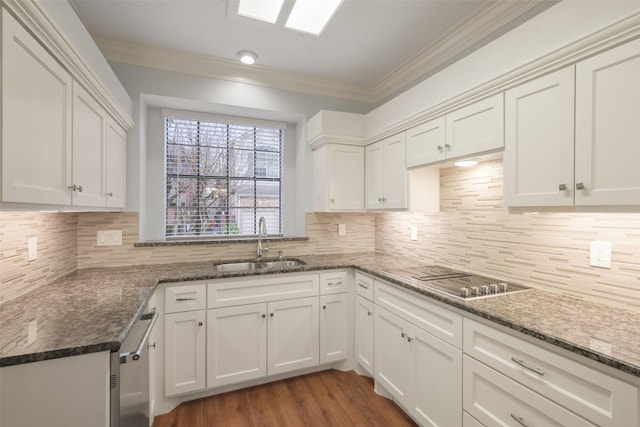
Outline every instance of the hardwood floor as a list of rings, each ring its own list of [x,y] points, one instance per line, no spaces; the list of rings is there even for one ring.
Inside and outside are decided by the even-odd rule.
[[[281,427],[298,426],[313,427],[317,426],[392,427],[417,426],[397,405],[391,401],[375,394],[372,379],[357,375],[354,371],[346,372],[329,370],[321,372],[245,389],[183,403],[169,413],[155,418],[153,427],[231,427],[242,426]]]

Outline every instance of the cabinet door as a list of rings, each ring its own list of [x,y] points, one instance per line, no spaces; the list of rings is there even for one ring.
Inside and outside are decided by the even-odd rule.
[[[376,305],[374,326],[375,334],[374,344],[375,380],[402,404],[406,404],[408,399],[409,385],[408,347],[409,343],[406,338],[406,330],[408,323],[399,317]]]
[[[348,294],[344,293],[342,294],[324,295],[320,297],[320,364],[323,364],[346,359],[349,353],[348,348],[349,332],[348,311]]]
[[[2,200],[8,202],[34,203],[66,205],[71,204],[71,194],[67,187],[71,180],[72,77],[48,53],[4,8],[2,15]]]
[[[359,295],[356,297],[355,320],[355,344],[356,362],[360,364],[370,375],[374,376],[374,306],[372,302]]]
[[[267,304],[246,305],[208,310],[207,329],[207,387],[212,388],[265,376],[267,372],[266,360],[267,352]]]
[[[107,115],[105,110],[79,84],[74,81],[73,88],[73,139],[72,184],[78,187],[72,191],[72,204],[76,206],[82,206],[105,207],[106,139],[106,127]]]
[[[384,143],[381,141],[374,144],[367,146],[365,152],[365,201],[367,209],[379,209],[383,208],[383,193],[384,179],[383,175],[384,165]]]
[[[504,146],[504,114],[503,95],[499,94],[455,111],[446,115],[446,158],[451,159],[499,149]]]
[[[410,378],[412,382],[410,411],[413,416],[421,425],[436,427],[458,426],[462,424],[462,351],[442,341],[417,327],[411,325],[407,332],[410,343],[409,349],[411,353],[411,370],[413,374]]]
[[[269,317],[268,322],[268,374],[272,375],[318,365],[319,361],[319,306],[318,296],[298,299],[273,302],[268,304]]]
[[[126,201],[126,140],[127,136],[126,131],[115,122],[112,118],[108,117],[107,122],[106,147],[106,207],[113,208],[124,208]]]
[[[640,157],[640,69],[640,40],[636,40],[578,63],[576,67],[576,162],[575,180],[576,186],[575,205],[640,205],[640,169],[637,164]]]
[[[328,193],[329,200],[328,207],[331,210],[360,210],[364,209],[364,148],[356,146],[333,144],[328,147],[328,163],[327,167]]]
[[[429,164],[445,160],[445,117],[443,116],[415,127],[406,132],[406,168]]]
[[[573,206],[574,180],[574,67],[571,66],[522,85],[506,92],[505,99],[504,197],[506,206]]]
[[[405,132],[384,140],[383,163],[384,163],[383,176],[383,187],[382,191],[383,201],[383,207],[386,209],[403,209],[407,207],[407,182],[405,146]]]
[[[168,396],[201,390],[205,388],[205,342],[206,338],[205,325],[205,310],[169,314],[165,315],[165,394]]]

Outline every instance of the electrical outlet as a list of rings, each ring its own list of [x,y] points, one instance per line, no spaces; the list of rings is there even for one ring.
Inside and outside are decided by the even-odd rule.
[[[102,231],[97,231],[97,246],[117,246],[122,245],[122,230],[106,230]]]
[[[410,229],[410,239],[413,241],[417,241],[418,239],[418,235],[417,226],[413,225]]]
[[[37,259],[37,238],[35,237],[32,237],[28,238],[28,263]]]
[[[344,224],[338,224],[338,234],[339,236],[343,236],[346,235],[346,225]]]
[[[611,243],[607,241],[590,241],[590,265],[596,267],[611,268]]]

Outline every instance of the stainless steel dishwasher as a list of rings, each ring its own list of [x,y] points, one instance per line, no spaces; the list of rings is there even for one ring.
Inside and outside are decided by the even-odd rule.
[[[129,335],[118,352],[111,352],[111,372],[110,385],[111,389],[110,418],[110,427],[149,427],[149,343],[149,338],[157,319],[158,314],[153,310],[140,316]]]

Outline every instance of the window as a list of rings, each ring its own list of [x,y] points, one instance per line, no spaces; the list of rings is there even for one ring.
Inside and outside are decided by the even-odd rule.
[[[246,123],[238,119],[239,125],[232,120],[198,119],[185,118],[181,115],[165,115],[166,191],[165,238],[181,238],[215,236],[253,236],[257,234],[258,219],[262,216],[266,218],[269,234],[282,234],[282,150],[285,130],[283,126]]]

